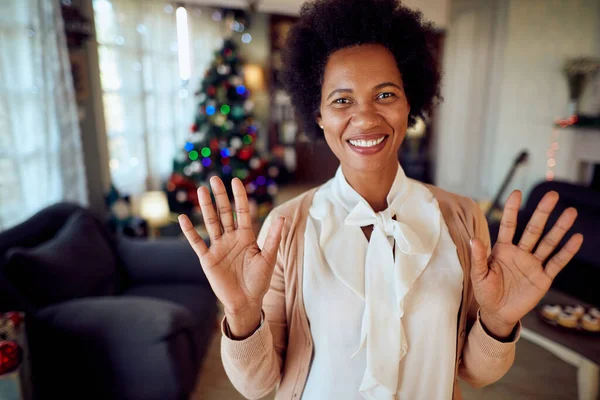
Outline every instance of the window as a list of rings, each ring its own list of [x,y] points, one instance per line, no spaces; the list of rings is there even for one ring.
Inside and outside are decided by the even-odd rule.
[[[172,171],[173,159],[176,150],[183,146],[193,120],[196,103],[194,96],[201,75],[208,66],[213,56],[213,51],[222,45],[221,25],[212,20],[212,11],[205,7],[193,7],[178,18],[176,4],[162,1],[134,0],[93,0],[99,57],[103,101],[110,158],[110,168],[113,182],[120,191],[132,194],[140,193],[148,189],[157,189]],[[187,31],[190,42],[182,43],[181,34]]]
[[[84,205],[87,201],[87,195],[81,149],[80,134],[65,37],[58,2],[41,0],[9,0],[3,2],[0,17],[0,230],[12,226],[44,207],[61,200],[75,201]]]

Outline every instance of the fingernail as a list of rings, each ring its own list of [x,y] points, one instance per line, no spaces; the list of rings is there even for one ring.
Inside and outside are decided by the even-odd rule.
[[[182,214],[178,216],[178,221],[180,225],[181,228],[186,228],[190,226],[187,219],[183,218],[183,214]]]
[[[470,242],[470,246],[474,245],[473,244],[473,240],[471,237]]]

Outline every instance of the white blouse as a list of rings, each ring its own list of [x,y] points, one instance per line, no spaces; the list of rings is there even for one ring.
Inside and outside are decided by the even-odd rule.
[[[368,204],[347,182],[340,167],[333,179],[320,188],[314,197],[306,227],[303,274],[303,296],[314,344],[314,351],[308,378],[302,397],[306,400],[329,399],[448,399],[452,397],[456,349],[457,318],[462,295],[463,273],[454,245],[435,198],[425,186],[406,177],[399,165],[398,172],[388,196],[388,209],[376,214]],[[361,226],[374,225],[370,240],[365,237]]]

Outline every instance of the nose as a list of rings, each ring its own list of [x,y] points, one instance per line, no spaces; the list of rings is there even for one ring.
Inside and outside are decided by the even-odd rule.
[[[381,117],[371,108],[363,108],[355,113],[351,118],[351,122],[352,126],[362,131],[365,131],[375,127],[379,126],[381,122]]]

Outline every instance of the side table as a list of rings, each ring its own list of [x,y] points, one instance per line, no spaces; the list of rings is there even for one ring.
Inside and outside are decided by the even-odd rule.
[[[576,367],[578,371],[577,374],[578,400],[598,400],[600,392],[599,388],[600,366],[600,338],[574,333],[566,332],[549,325],[540,319],[534,309],[522,319],[523,328],[521,333],[522,337],[549,351],[564,361]],[[539,304],[560,304],[589,306],[576,298],[555,290],[551,289]]]

